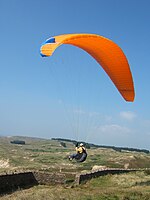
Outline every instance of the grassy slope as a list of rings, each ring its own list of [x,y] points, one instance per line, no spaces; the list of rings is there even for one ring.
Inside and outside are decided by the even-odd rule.
[[[74,152],[74,147],[71,143],[67,143],[67,148],[62,147],[59,142],[56,141],[26,138],[20,138],[26,140],[26,145],[18,145],[10,144],[10,141],[15,138],[0,138],[0,162],[1,166],[0,171],[1,172],[24,169],[34,169],[50,171],[62,171],[69,172],[87,170],[91,170],[94,165],[103,165],[109,167],[123,167],[127,164],[130,169],[130,167],[139,168],[150,168],[150,156],[149,154],[133,152],[117,152],[113,150],[109,149],[92,149],[88,150],[89,157],[85,163],[79,164],[72,162],[70,163],[67,158],[70,153]],[[4,200],[9,199],[23,200],[29,199],[33,200],[48,199],[81,199],[95,199],[93,200],[100,199],[99,200],[103,199],[114,200],[112,199],[133,200],[150,200],[150,175],[146,174],[143,172],[139,172],[137,173],[132,173],[126,174],[101,177],[87,182],[79,187],[72,188],[64,186],[39,186],[31,188],[30,189],[16,192],[13,194],[2,197],[0,199]]]
[[[58,171],[61,169],[63,171],[73,171],[90,170],[95,165],[104,165],[108,167],[124,167],[126,164],[130,168],[150,168],[150,154],[141,153],[133,152],[119,152],[109,149],[101,149],[103,148],[95,149],[88,149],[88,157],[87,161],[81,164],[73,163],[68,162],[67,158],[69,154],[74,152],[74,147],[72,143],[66,143],[67,148],[62,147],[59,142],[51,140],[46,140],[27,138],[20,138],[26,140],[26,145],[20,145],[10,144],[10,141],[15,138],[0,138],[0,161],[7,161],[10,166],[6,168],[1,166],[0,171],[1,172],[9,170],[20,169],[45,169],[51,171],[55,170]]]

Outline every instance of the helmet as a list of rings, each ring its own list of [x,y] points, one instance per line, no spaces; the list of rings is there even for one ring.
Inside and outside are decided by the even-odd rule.
[[[80,146],[84,146],[83,143],[80,143]]]

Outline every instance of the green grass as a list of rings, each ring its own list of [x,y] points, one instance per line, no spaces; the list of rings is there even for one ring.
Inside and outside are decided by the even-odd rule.
[[[55,167],[56,170],[59,170],[61,166],[61,168],[67,171],[74,169],[78,171],[83,170],[91,170],[94,165],[103,165],[111,168],[115,168],[124,167],[127,163],[129,168],[150,168],[150,155],[142,153],[134,152],[119,152],[109,149],[98,148],[98,149],[92,148],[94,149],[88,149],[88,157],[87,161],[79,165],[74,162],[69,163],[67,158],[69,154],[74,153],[74,147],[72,143],[66,142],[66,148],[61,146],[60,142],[51,140],[45,140],[29,138],[19,138],[26,141],[26,145],[20,145],[10,144],[10,141],[14,139],[18,139],[18,137],[13,138],[2,138],[0,141],[0,160],[5,160],[9,159],[9,168],[1,168],[0,171],[7,170],[15,168],[15,169],[19,168],[28,169],[34,168],[33,169],[37,170],[44,167],[45,168]]]
[[[61,146],[59,141],[45,140],[30,138],[24,138],[20,137],[20,139],[26,141],[26,145],[20,145],[10,144],[10,141],[14,139],[18,139],[18,137],[14,137],[12,138],[1,138],[0,143],[0,172],[7,172],[17,170],[40,170],[48,172],[58,172],[60,171],[68,173],[67,184],[62,186],[61,185],[55,186],[41,186],[41,185],[25,190],[17,191],[12,194],[0,197],[1,200],[49,200],[71,200],[140,200],[150,200],[150,171],[143,172],[145,171],[124,174],[116,175],[108,175],[93,179],[77,187],[72,187],[72,181],[74,177],[69,175],[72,173],[91,170],[94,165],[99,165],[114,168],[123,168],[127,164],[129,168],[150,168],[150,154],[134,152],[119,152],[111,149],[97,148],[88,149],[88,157],[85,163],[68,162],[68,155],[74,152],[74,147],[72,143],[66,142],[66,148]]]

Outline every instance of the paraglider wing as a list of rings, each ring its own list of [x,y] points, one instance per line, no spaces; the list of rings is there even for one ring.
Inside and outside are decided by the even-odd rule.
[[[46,57],[52,55],[56,48],[63,44],[68,44],[76,46],[83,49],[84,50],[90,54],[98,62],[108,75],[120,93],[126,101],[134,101],[134,97],[135,95],[134,90],[134,86],[132,76],[128,62],[126,57],[120,47],[112,41],[104,37],[98,35],[92,34],[67,34],[65,35],[61,35],[50,38],[41,46],[41,55]]]

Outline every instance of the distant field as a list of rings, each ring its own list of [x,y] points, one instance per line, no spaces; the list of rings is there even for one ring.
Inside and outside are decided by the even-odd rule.
[[[111,149],[101,148],[94,148],[88,149],[88,159],[83,163],[70,162],[68,159],[68,155],[74,152],[74,145],[70,142],[65,142],[65,148],[61,145],[60,141],[39,139],[35,138],[13,137],[0,138],[0,173],[22,170],[39,170],[53,172],[77,172],[88,171],[97,166],[113,168],[150,168],[150,154],[139,152],[124,151],[120,152]],[[88,200],[92,199],[97,200],[105,199],[112,200],[150,200],[150,176],[149,171],[146,172],[142,171],[127,174],[113,175],[109,175],[94,179],[78,187],[72,187],[68,185],[60,186],[37,186],[26,190],[18,191],[10,195],[6,195],[0,198],[0,199],[4,200],[8,199],[25,200],[29,199],[34,200],[34,199],[38,200],[42,199],[46,200],[51,199],[71,199]],[[25,140],[25,145],[12,144],[9,142],[15,139]]]
[[[59,141],[53,140],[48,140],[32,138],[14,137],[9,137],[5,138],[0,138],[0,172],[12,170],[25,169],[31,169],[53,171],[74,171],[91,170],[94,165],[100,165],[113,168],[150,168],[150,154],[135,152],[124,151],[120,152],[111,149],[99,148],[94,148],[88,149],[88,158],[85,163],[80,164],[73,162],[68,162],[68,155],[74,152],[74,146],[71,142],[66,142],[66,147],[63,147]],[[25,141],[27,143],[24,145],[11,144],[10,141],[18,138]]]

